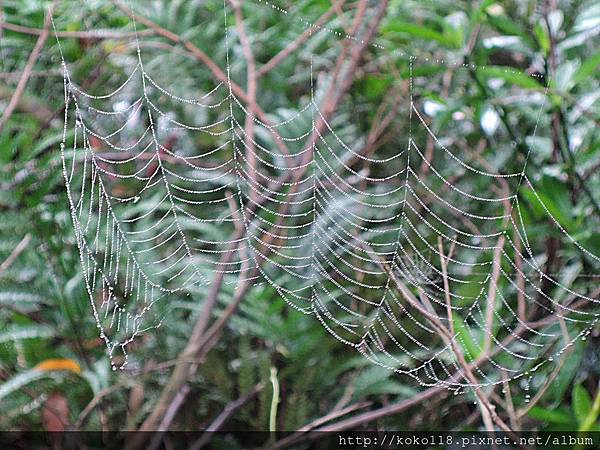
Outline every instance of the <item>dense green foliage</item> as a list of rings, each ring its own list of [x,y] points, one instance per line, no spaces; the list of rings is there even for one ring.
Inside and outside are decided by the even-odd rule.
[[[552,215],[571,236],[596,255],[600,254],[600,137],[597,126],[600,119],[600,7],[596,1],[559,0],[557,10],[537,1],[393,1],[389,5],[374,43],[366,53],[349,92],[331,121],[345,143],[362,143],[379,117],[378,107],[385,99],[399,102],[399,110],[377,147],[378,157],[389,156],[406,143],[408,128],[408,78],[414,73],[413,93],[432,107],[431,128],[471,161],[487,160],[483,170],[518,173],[528,153],[527,172]],[[70,425],[82,429],[135,429],[149,413],[170,375],[171,363],[183,349],[200,312],[206,292],[200,288],[172,295],[158,306],[162,326],[142,335],[128,348],[131,360],[123,371],[112,371],[90,310],[65,191],[59,147],[63,133],[63,81],[58,43],[52,35],[37,61],[21,102],[0,134],[0,261],[5,261],[25,237],[24,248],[0,276],[0,428],[42,429],[42,405],[55,392],[67,398]],[[171,428],[196,430],[208,425],[227,404],[264,382],[264,388],[228,420],[227,427],[268,431],[273,420],[278,430],[294,430],[338,407],[369,400],[375,408],[412,397],[423,388],[362,358],[358,353],[332,338],[316,319],[289,308],[270,284],[260,284],[249,290],[225,332],[189,384],[192,393]],[[598,429],[593,403],[598,391],[600,350],[597,329],[584,341],[578,340],[546,392],[521,420],[522,429]],[[309,95],[311,64],[317,77],[317,96],[321,95],[344,41],[326,31],[317,33],[259,82],[259,105],[276,122],[294,115]],[[600,265],[572,246],[524,186],[519,191],[530,242],[546,271],[581,292],[595,292]],[[200,47],[223,69],[226,57],[220,1],[133,2],[137,12]],[[132,39],[60,38],[69,70],[93,93],[111,92],[125,79],[136,53]],[[246,0],[241,10],[259,68],[307,28],[304,19],[313,23],[331,6],[329,1],[280,2],[291,10],[290,18],[260,2]],[[215,85],[211,73],[184,48],[157,36],[139,36],[145,63],[159,83],[181,97],[197,97]],[[427,429],[465,429],[482,427],[472,393],[460,396],[442,395],[426,401],[421,407],[371,423],[372,427]],[[131,20],[109,1],[60,1],[54,14],[56,30],[132,30]],[[25,32],[2,29],[1,42],[0,106],[6,106],[38,37]],[[42,29],[47,2],[39,0],[6,0],[1,3],[7,23]],[[245,85],[246,62],[240,42],[231,38],[231,76],[241,87]],[[489,193],[498,188],[491,183],[478,184],[457,173],[456,185],[472,192]],[[327,29],[342,30],[353,19],[353,5],[343,5],[344,13],[329,20]],[[50,359],[72,360],[71,370],[40,370],[34,366]],[[230,302],[234,285],[224,285],[213,316],[218,317]],[[196,124],[193,112],[180,105],[168,105],[180,120]],[[215,224],[203,231],[224,241],[232,230]],[[515,388],[512,399],[516,409],[527,407],[524,390]],[[536,390],[548,380],[552,367],[548,365],[532,382]],[[264,146],[276,148],[268,132],[256,131]],[[210,148],[218,146],[217,137],[189,143]],[[273,378],[279,385],[278,407],[273,411]],[[101,399],[93,409],[84,410],[95,395]],[[426,132],[411,130],[425,144]],[[227,26],[235,37],[233,13]],[[436,189],[444,186],[429,172]],[[491,214],[484,206],[475,213]]]

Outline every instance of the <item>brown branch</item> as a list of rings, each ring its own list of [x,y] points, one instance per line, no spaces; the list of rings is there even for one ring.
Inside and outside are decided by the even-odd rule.
[[[444,254],[443,243],[440,235],[438,238],[438,249],[440,257],[440,261],[442,272],[443,281],[445,298],[447,315],[449,331],[453,337],[455,335],[453,315],[452,312],[451,300],[449,284],[447,272],[447,268],[448,260]],[[450,258],[450,253],[447,257]]]
[[[255,386],[252,390],[235,400],[227,404],[223,410],[212,423],[208,426],[203,434],[190,446],[189,450],[200,450],[208,443],[211,437],[210,433],[218,431],[231,415],[259,393],[264,387],[264,383],[261,382]]]
[[[98,392],[80,413],[74,427],[76,430],[80,430],[89,415],[101,402],[104,398],[124,387],[126,381],[112,385],[99,391]]]
[[[502,252],[505,241],[505,234],[500,234],[494,250],[492,265],[492,272],[488,289],[488,293],[486,301],[486,319],[485,338],[483,350],[487,351],[490,349],[493,332],[493,326],[496,304],[496,296],[501,266]],[[513,213],[513,206],[508,198],[510,194],[510,188],[505,178],[495,178],[499,186],[500,193],[503,197],[504,211],[507,216],[503,221],[502,228],[506,229],[508,222],[508,215]],[[481,152],[475,153],[475,159],[480,162],[487,171],[493,172],[493,168],[486,159],[481,156]],[[518,311],[524,310],[524,302],[521,291],[519,292],[518,307]],[[481,150],[485,148],[485,140],[481,139]]]
[[[203,308],[199,316],[186,346],[177,358],[177,362],[169,380],[151,413],[142,424],[139,431],[151,431],[155,430],[173,399],[187,380],[197,369],[198,365],[203,359],[197,356],[201,348],[198,344],[207,328],[222,285],[224,281],[224,271],[220,270],[216,274],[210,289],[205,298]],[[232,261],[238,247],[238,241],[243,235],[245,229],[238,229],[234,234],[231,242],[222,257],[220,263],[225,267]],[[132,444],[134,449],[141,444],[141,440]],[[196,363],[189,362],[195,360],[199,361]]]
[[[432,135],[428,133],[424,157],[419,169],[419,173],[423,176],[427,175],[429,172],[433,161],[435,146],[435,142]],[[443,78],[443,82],[441,96],[442,99],[447,99],[450,86],[453,76],[453,71],[447,70],[444,74]]]
[[[295,433],[274,443],[273,445],[267,448],[267,450],[276,450],[282,448],[286,448],[292,444],[302,439],[306,433],[326,423],[344,416],[360,409],[363,409],[371,405],[371,402],[360,402],[336,411],[334,411],[314,420],[298,429]]]
[[[363,39],[353,47],[349,46],[349,41],[347,41],[338,57],[333,75],[327,92],[324,96],[325,100],[322,106],[322,118],[320,115],[315,125],[315,129],[310,138],[308,144],[305,148],[313,147],[326,127],[326,123],[331,117],[337,108],[341,100],[345,95],[351,86],[356,74],[356,70],[369,44],[373,38],[384,15],[389,0],[383,0],[379,2],[376,14],[372,22]],[[361,0],[352,28],[352,35],[356,35],[360,27],[361,21],[364,16],[366,8],[366,1]],[[313,156],[311,152],[307,152],[302,160],[301,165],[308,163]],[[296,171],[295,178],[297,181],[306,170],[306,168]],[[349,61],[346,62],[347,54],[350,53]]]
[[[516,251],[514,256],[516,269],[517,269],[517,285],[518,289],[517,296],[517,306],[518,318],[523,321],[527,321],[527,305],[525,297],[525,278],[523,272],[523,263],[521,241],[521,237],[515,226],[513,234],[513,240],[515,244],[515,249]]]
[[[373,411],[369,411],[348,419],[336,423],[325,427],[318,428],[317,431],[330,432],[337,432],[357,428],[361,425],[375,420],[402,412],[414,406],[422,406],[425,401],[440,395],[447,395],[447,386],[439,385],[421,392],[410,398],[391,405],[386,406]]]
[[[37,41],[29,57],[21,77],[9,103],[0,118],[0,133],[19,103],[24,92],[34,66],[42,50],[45,45],[50,34],[50,31],[52,16],[57,0],[54,0],[48,9],[46,15],[44,22],[44,28]]]
[[[206,66],[213,74],[217,80],[226,83],[228,82],[228,77],[214,61],[204,52],[189,41],[182,38],[177,34],[161,26],[150,19],[136,13],[131,9],[119,0],[113,0],[113,3],[129,17],[151,29],[157,34],[173,42],[180,44],[184,47]],[[231,82],[234,93],[239,97],[246,101],[246,93],[235,83]]]
[[[505,392],[505,409],[509,416],[509,420],[511,425],[514,430],[520,430],[520,419],[515,410],[512,395],[508,378],[506,372],[503,370],[501,371],[503,383],[503,392]]]
[[[158,449],[163,439],[164,433],[168,428],[188,394],[190,390],[189,386],[184,385],[179,391],[169,406],[158,429],[158,433],[154,434],[151,442],[146,450],[154,450]]]
[[[277,66],[286,58],[308,40],[314,34],[314,28],[318,28],[328,21],[331,16],[335,13],[337,8],[340,8],[344,4],[346,0],[338,0],[308,29],[273,57],[258,70],[256,74],[257,78],[259,78],[265,75]]]
[[[358,428],[366,423],[403,412],[415,406],[421,406],[427,400],[443,395],[447,395],[447,386],[444,384],[429,388],[408,399],[370,411],[331,425],[317,429],[317,431],[337,432],[352,429]],[[509,336],[502,342],[502,346],[506,346],[529,328],[538,328],[547,325],[547,323],[530,323],[526,325],[521,325]],[[469,364],[470,369],[474,369],[479,367],[499,351],[500,346],[496,346],[491,352],[480,355],[476,360]],[[455,381],[463,377],[461,373],[457,372],[449,378],[449,382]]]
[[[247,83],[246,88],[248,100],[247,105],[248,112],[245,116],[244,131],[244,138],[246,150],[246,158],[248,162],[248,173],[251,181],[257,182],[257,157],[254,144],[255,126],[254,117],[258,108],[256,95],[257,93],[257,78],[255,58],[244,26],[241,8],[241,0],[230,0],[233,9],[239,37],[247,67]],[[251,190],[250,197],[256,201],[256,191]]]
[[[498,239],[494,252],[492,267],[492,272],[489,284],[486,302],[486,320],[485,339],[483,349],[484,351],[488,351],[491,346],[491,342],[493,334],[493,328],[496,305],[496,295],[498,287],[498,281],[500,273],[502,253],[505,241],[505,237],[502,233]]]

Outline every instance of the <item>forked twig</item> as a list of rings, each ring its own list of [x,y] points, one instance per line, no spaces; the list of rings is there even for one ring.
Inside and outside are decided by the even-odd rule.
[[[444,253],[443,245],[441,235],[438,238],[438,249],[440,257],[440,262],[442,271],[445,299],[449,330],[452,336],[455,336],[454,321],[452,311],[451,299],[450,292],[449,284],[447,272],[447,262],[448,260]],[[449,258],[453,250],[455,244],[453,241],[452,247],[449,252],[448,258]]]
[[[258,70],[256,74],[257,78],[262,77],[271,71],[309,39],[315,32],[314,29],[319,27],[329,20],[339,7],[340,9],[346,0],[338,0],[310,27],[293,41],[288,44],[287,46],[274,56]]]
[[[485,338],[483,347],[483,351],[486,352],[491,348],[491,343],[494,332],[494,320],[496,305],[496,295],[498,287],[498,282],[501,266],[502,252],[505,241],[505,235],[501,234],[494,249],[494,253],[492,265],[492,272],[488,289],[488,295],[486,301],[486,319]]]
[[[257,100],[257,76],[255,59],[244,24],[241,8],[241,0],[230,0],[234,13],[236,25],[246,64],[247,74],[246,92],[248,101],[247,103],[248,112],[245,116],[244,131],[244,138],[246,151],[246,159],[248,163],[248,174],[251,182],[257,183],[257,157],[254,143],[255,127],[255,122],[253,116],[257,114],[258,107]],[[252,189],[250,195],[252,199],[256,200],[257,196],[257,192]]]
[[[326,423],[339,418],[356,411],[367,407],[371,405],[371,402],[360,402],[348,406],[337,411],[331,412],[308,423],[300,428],[294,433],[276,442],[271,446],[266,449],[269,450],[276,450],[281,448],[285,448],[294,443],[302,439],[303,436],[308,432]]]
[[[52,22],[52,15],[58,0],[54,0],[47,11],[44,22],[44,27],[29,57],[20,79],[9,103],[0,118],[0,132],[2,131],[18,104],[24,92],[33,69],[40,55],[41,51],[45,45],[50,34],[50,29]]]
[[[208,443],[211,437],[210,433],[218,431],[232,414],[244,405],[261,391],[263,390],[265,384],[261,382],[254,387],[251,391],[243,395],[237,399],[227,404],[223,410],[211,424],[207,427],[202,435],[190,446],[189,450],[200,450]]]

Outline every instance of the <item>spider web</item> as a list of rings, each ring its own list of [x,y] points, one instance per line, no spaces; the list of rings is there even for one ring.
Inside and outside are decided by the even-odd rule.
[[[116,353],[123,353],[122,369],[127,362],[127,347],[145,331],[160,326],[161,316],[154,312],[156,304],[174,293],[202,293],[215,277],[223,277],[228,284],[268,282],[290,306],[319,320],[329,333],[373,362],[428,386],[443,384],[457,393],[473,385],[455,356],[459,350],[473,367],[483,387],[523,378],[528,391],[532,373],[562,356],[579,339],[585,340],[599,319],[597,294],[575,292],[570,277],[544,273],[543,260],[530,245],[519,193],[527,189],[530,206],[542,211],[560,234],[593,265],[600,259],[571,236],[550,210],[526,173],[529,151],[519,173],[501,173],[482,157],[468,160],[433,131],[424,114],[424,101],[414,94],[413,57],[409,55],[410,81],[408,108],[400,113],[408,123],[408,132],[392,155],[362,154],[359,145],[345,142],[343,126],[323,113],[327,80],[314,79],[311,61],[310,97],[284,120],[268,124],[250,112],[232,91],[227,11],[224,6],[227,78],[197,98],[180,97],[158,82],[145,65],[138,40],[131,73],[114,92],[92,96],[74,82],[64,58],[64,136],[61,148],[65,183],[87,291],[97,326],[116,370]],[[262,139],[246,134],[244,120],[249,118],[264,136],[277,132],[291,153],[274,152]],[[425,155],[425,140],[431,139],[437,156],[433,163]],[[527,306],[536,307],[541,316],[529,320],[520,309]],[[181,121],[178,116],[195,117],[194,124]],[[417,168],[425,166],[429,175],[426,179]],[[543,99],[537,112],[538,122],[543,110]]]

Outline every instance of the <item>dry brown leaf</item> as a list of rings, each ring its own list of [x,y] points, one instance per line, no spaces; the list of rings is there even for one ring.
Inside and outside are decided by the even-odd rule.
[[[49,432],[63,432],[69,426],[69,407],[67,399],[61,394],[56,392],[51,394],[45,403],[42,412],[42,421],[44,429]]]

